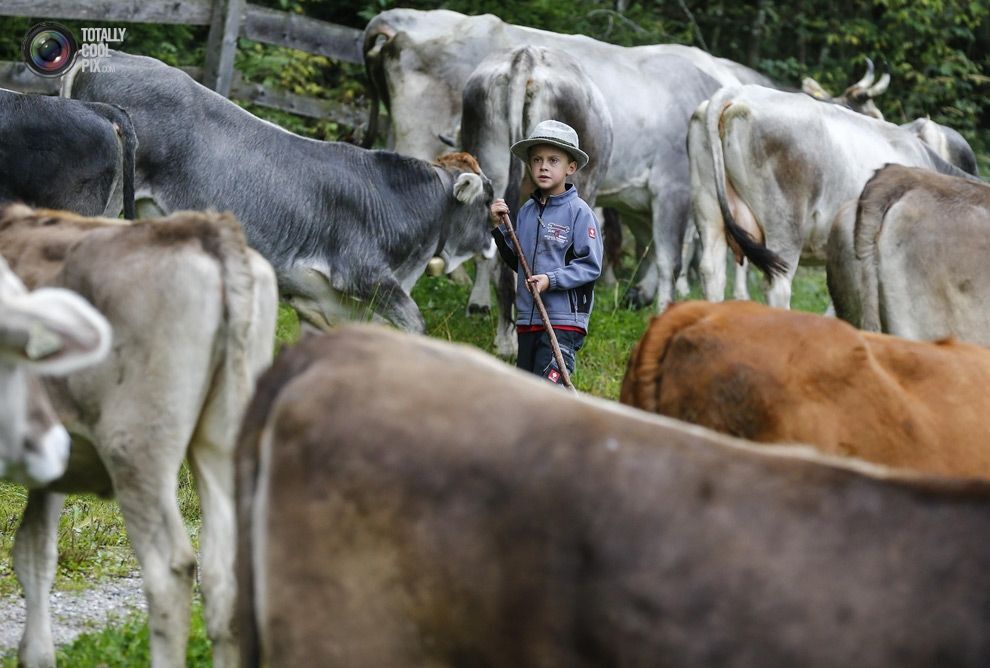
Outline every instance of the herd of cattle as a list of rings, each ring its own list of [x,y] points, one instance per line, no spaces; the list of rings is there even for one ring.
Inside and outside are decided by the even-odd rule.
[[[990,243],[990,193],[961,134],[923,118],[900,127],[884,121],[873,99],[890,85],[872,69],[839,98],[807,79],[802,92],[788,91],[750,69],[685,46],[620,47],[445,11],[389,10],[371,20],[364,35],[368,79],[390,111],[392,152],[306,139],[264,122],[156,59],[113,52],[113,72],[67,74],[59,99],[0,92],[0,475],[30,488],[12,557],[28,611],[18,659],[29,667],[55,664],[48,598],[55,575],[57,521],[67,492],[116,495],[142,570],[154,666],[183,666],[197,562],[175,499],[179,467],[188,459],[202,505],[199,574],[215,665],[469,665],[986,666],[990,658],[990,455],[983,390],[990,380],[990,279],[983,261]],[[497,196],[515,205],[529,183],[507,149],[547,116],[575,126],[593,160],[577,184],[586,198],[619,210],[649,257],[630,298],[660,310],[629,357],[619,403],[564,392],[478,351],[417,336],[425,322],[408,292],[433,256],[450,270],[476,254],[480,291],[490,295],[488,205]],[[786,307],[798,261],[824,261],[837,319],[723,299],[728,249],[770,275],[770,304]],[[271,362],[279,296],[324,334],[307,338]],[[670,304],[691,241],[698,245],[705,302]],[[406,331],[337,322],[384,319]],[[496,345],[510,347],[511,320],[506,316]]]

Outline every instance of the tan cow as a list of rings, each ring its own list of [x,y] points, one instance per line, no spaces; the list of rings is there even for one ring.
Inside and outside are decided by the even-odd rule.
[[[990,346],[990,265],[986,262],[990,244],[990,185],[976,179],[937,174],[926,170],[890,164],[876,171],[858,197],[844,204],[832,223],[827,246],[828,289],[839,317],[864,330],[878,331],[910,339],[931,341],[952,336],[971,343]]]
[[[686,302],[652,322],[632,353],[619,398],[623,403],[755,441],[808,443],[829,454],[853,456],[894,467],[905,467],[933,474],[990,478],[990,398],[985,390],[990,383],[990,350],[959,342],[920,343],[890,336],[861,332],[840,320],[804,313],[794,313],[749,302],[710,303]]]
[[[305,341],[279,359],[259,383],[238,444],[238,567],[242,654],[248,665],[291,666],[731,666],[874,667],[947,665],[986,666],[990,658],[990,485],[982,481],[937,481],[819,455],[809,448],[768,449],[609,402],[562,392],[474,350],[367,325],[351,326]]]
[[[57,519],[67,491],[117,496],[142,571],[150,618],[152,665],[184,666],[195,559],[176,499],[177,474],[186,456],[196,480],[202,511],[200,571],[208,632],[214,644],[214,661],[217,666],[237,663],[232,624],[235,589],[233,570],[234,521],[232,452],[238,424],[253,389],[253,380],[270,363],[277,304],[274,271],[257,253],[248,249],[238,222],[228,215],[183,212],[164,219],[137,222],[85,218],[72,214],[12,205],[0,211],[0,252],[29,286],[54,285],[78,291],[106,316],[115,331],[111,352],[104,362],[46,386],[55,409],[73,438],[68,473],[48,487],[31,492],[14,548],[14,566],[25,593],[27,617],[19,654],[25,666],[52,665],[55,659],[47,600],[55,572]]]

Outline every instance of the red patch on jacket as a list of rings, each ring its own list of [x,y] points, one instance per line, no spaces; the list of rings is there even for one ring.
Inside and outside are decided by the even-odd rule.
[[[589,227],[588,231],[588,235],[591,239],[595,239],[596,237],[596,229],[593,227]]]

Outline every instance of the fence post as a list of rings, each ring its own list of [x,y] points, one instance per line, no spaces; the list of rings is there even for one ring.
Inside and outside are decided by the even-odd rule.
[[[214,0],[211,23],[207,41],[203,83],[225,97],[229,96],[232,83],[234,62],[238,37],[245,7],[245,0]]]

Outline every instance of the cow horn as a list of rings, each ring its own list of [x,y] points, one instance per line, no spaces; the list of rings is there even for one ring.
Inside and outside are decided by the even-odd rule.
[[[370,58],[377,58],[385,44],[392,40],[396,36],[396,32],[390,27],[386,25],[382,25],[377,27],[366,35],[363,46],[363,53],[366,61]]]
[[[889,85],[891,78],[889,72],[885,72],[877,82],[867,90],[867,94],[871,98],[878,96],[885,92]]]
[[[866,73],[863,78],[854,84],[851,88],[867,88],[872,84],[875,76],[875,70],[873,61],[868,57],[866,58],[867,68]]]
[[[390,39],[390,37],[382,33],[378,33],[374,35],[370,48],[365,49],[364,57],[366,61],[375,59],[379,57],[384,46]]]

